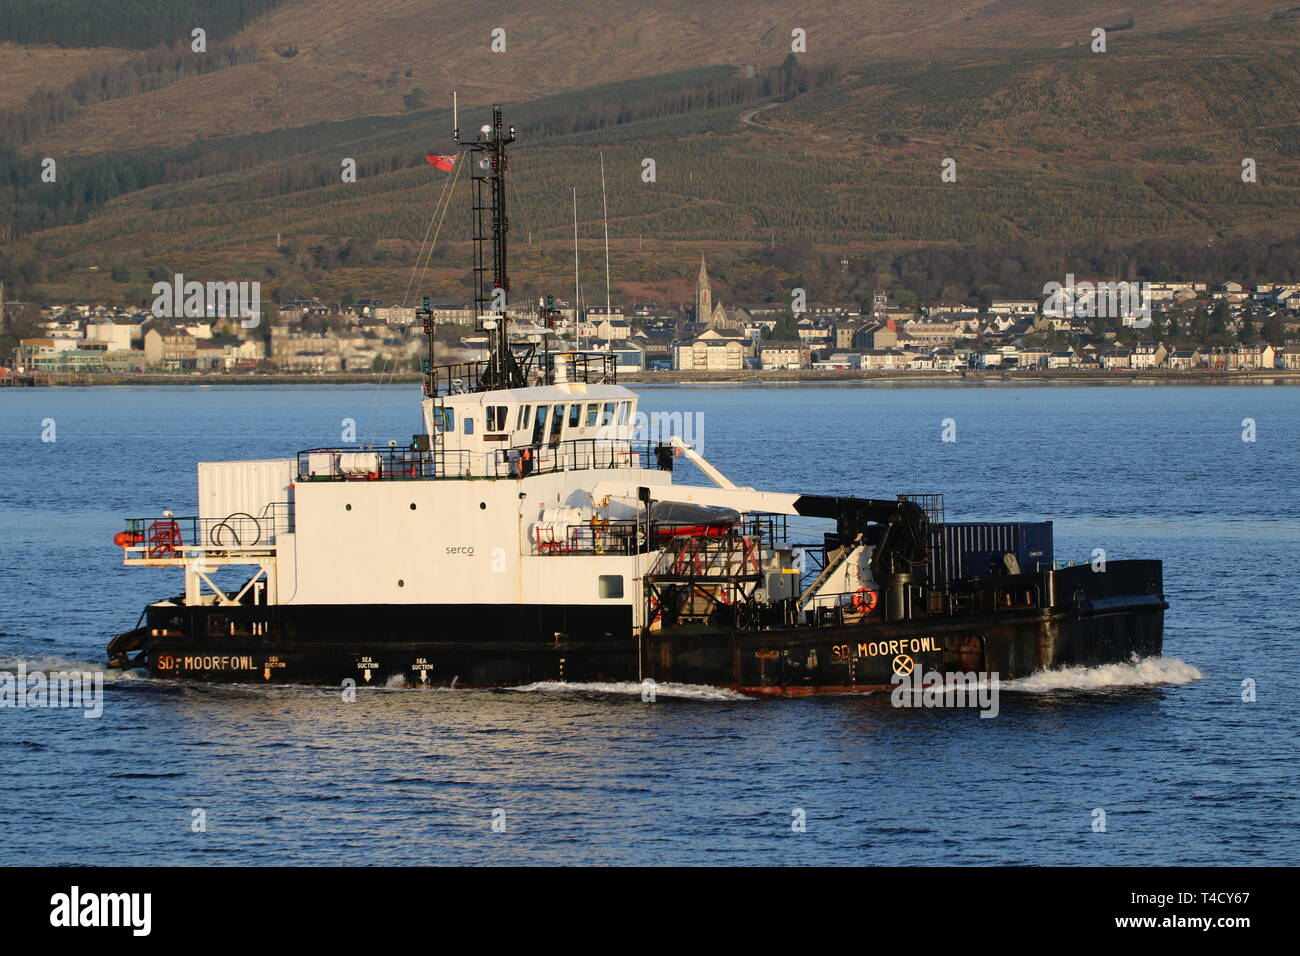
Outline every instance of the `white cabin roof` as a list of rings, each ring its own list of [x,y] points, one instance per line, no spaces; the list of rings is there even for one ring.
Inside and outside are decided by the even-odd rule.
[[[544,404],[550,402],[563,402],[578,399],[636,400],[636,393],[620,385],[608,384],[562,383],[552,385],[530,386],[512,389],[503,389],[447,395],[441,401],[448,406],[476,406],[510,404]]]

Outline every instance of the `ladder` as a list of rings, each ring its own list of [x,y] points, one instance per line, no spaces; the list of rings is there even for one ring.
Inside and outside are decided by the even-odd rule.
[[[797,601],[797,607],[802,611],[822,585],[861,543],[863,534],[859,533],[849,545],[841,545],[828,554],[826,564],[816,579],[806,588]]]
[[[434,477],[445,477],[444,435],[445,429],[443,425],[445,413],[445,406],[444,397],[435,390],[431,397],[432,403],[430,446],[434,468]]]

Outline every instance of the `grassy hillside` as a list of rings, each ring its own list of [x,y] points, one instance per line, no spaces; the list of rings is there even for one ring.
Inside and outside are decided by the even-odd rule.
[[[108,47],[85,49],[62,49],[51,46],[29,46],[0,42],[0,77],[4,77],[4,83],[0,85],[0,111],[19,107],[35,93],[60,89],[70,78],[92,70],[105,68],[121,62],[126,55],[124,51]]]
[[[1236,0],[1230,7],[1217,0],[975,0],[955,4],[947,0],[807,0],[796,7],[770,0],[539,0],[524,4],[495,0],[368,0],[363,8],[352,0],[288,0],[231,37],[233,43],[256,45],[264,57],[215,74],[188,78],[160,90],[98,104],[41,137],[37,146],[48,154],[102,151],[126,144],[180,145],[197,139],[407,111],[406,98],[418,87],[430,106],[444,106],[455,88],[467,102],[513,101],[705,65],[772,64],[790,52],[793,28],[806,30],[809,60],[851,63],[928,58],[966,50],[1002,60],[1029,46],[1061,47],[1088,38],[1092,28],[1123,24],[1135,16],[1130,35],[1155,37],[1176,29],[1237,22],[1261,22],[1289,5],[1281,0]],[[506,51],[494,54],[489,46],[495,28],[506,30]],[[222,8],[226,0],[203,0]]]
[[[1213,4],[1156,2],[1138,11],[1131,28],[1111,31],[1105,55],[1088,50],[1089,24],[1127,26],[1129,8],[1105,3],[868,3],[863,10],[915,16],[863,20],[862,29],[832,28],[832,4],[808,6],[809,53],[795,73],[781,67],[788,16],[774,6],[740,19],[736,3],[616,5],[638,27],[629,34],[599,26],[593,3],[548,4],[589,27],[579,43],[548,20],[549,70],[521,38],[516,48],[535,70],[521,93],[508,69],[487,70],[447,35],[447,57],[421,56],[473,95],[507,91],[507,118],[519,126],[512,222],[519,275],[534,270],[558,289],[571,279],[571,190],[577,186],[583,242],[600,237],[599,149],[604,153],[617,272],[630,293],[683,298],[701,245],[722,261],[737,250],[774,256],[791,243],[849,252],[855,280],[821,279],[846,295],[856,282],[902,281],[900,270],[914,268],[914,283],[944,287],[929,265],[862,266],[872,255],[961,244],[985,250],[1170,240],[1187,250],[1249,238],[1250,261],[1275,258],[1274,239],[1300,232],[1300,127],[1296,105],[1300,19],[1272,17],[1287,5],[1243,3],[1227,18]],[[238,40],[281,46],[299,29],[297,52],[178,80],[149,93],[91,105],[36,139],[7,171],[14,197],[72,222],[18,237],[0,256],[6,282],[50,294],[132,300],[147,293],[151,271],[253,277],[287,293],[393,295],[402,288],[444,177],[423,162],[424,153],[450,151],[448,112],[424,108],[274,129],[286,116],[372,108],[348,101],[356,76],[317,90],[313,101],[280,115],[273,99],[233,110],[227,84],[248,68],[274,69],[291,92],[305,57],[337,71],[355,55],[379,63],[425,36],[428,17],[461,15],[455,29],[469,31],[518,11],[504,4],[411,3],[385,0],[366,24],[345,24],[331,3],[287,3],[252,24]],[[160,110],[178,142],[211,100],[227,127],[252,130],[140,151],[96,151],[95,143],[120,143],[120,124],[140,124],[134,143],[160,128],[121,110]],[[616,56],[603,46],[687,28],[685,48],[738,53],[725,63],[627,79],[627,74],[681,57],[673,43]],[[461,295],[467,196],[455,198],[429,281],[448,297]],[[43,149],[80,136],[88,151],[65,159],[60,184],[36,190],[23,166]],[[1015,284],[1014,271],[948,259],[956,291]],[[748,267],[734,260],[733,283],[745,299],[794,273],[790,262]],[[194,113],[167,99],[188,88],[207,97]],[[340,162],[349,156],[358,163],[359,181],[340,183]],[[1241,159],[1258,161],[1259,183],[1240,182]],[[957,160],[957,183],[940,182],[940,161]],[[467,104],[461,126],[477,126],[483,111]],[[818,60],[817,36],[844,55]],[[640,179],[644,159],[656,160],[657,182]],[[855,52],[887,48],[888,61]],[[726,14],[744,25],[721,29]]]

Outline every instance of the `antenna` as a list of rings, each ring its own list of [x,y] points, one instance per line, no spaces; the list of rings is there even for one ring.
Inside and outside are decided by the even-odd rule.
[[[608,215],[606,198],[605,177],[602,149],[600,156],[602,195],[602,202],[604,222],[605,255],[606,275],[606,321],[608,322],[611,311],[610,294],[610,269],[609,246]]]
[[[582,345],[580,309],[578,241],[578,231],[576,197],[576,186],[573,186],[574,254],[575,287],[574,308],[574,320],[575,330],[578,340],[578,346],[581,351]]]
[[[457,92],[453,90],[453,112],[454,134],[454,139],[458,144],[460,138],[459,134],[458,111],[458,105]]]

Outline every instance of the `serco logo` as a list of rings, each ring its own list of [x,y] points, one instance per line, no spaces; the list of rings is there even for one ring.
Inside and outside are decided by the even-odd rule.
[[[893,658],[893,668],[895,673],[903,675],[908,675],[912,673],[914,669],[914,660],[908,655],[901,654]]]

